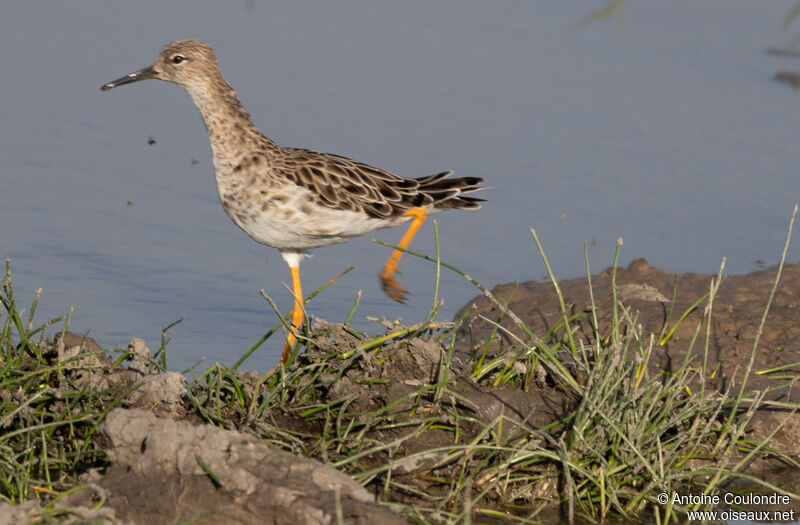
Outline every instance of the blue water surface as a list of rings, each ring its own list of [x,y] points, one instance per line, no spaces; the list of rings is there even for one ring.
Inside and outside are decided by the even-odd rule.
[[[104,345],[123,345],[140,336],[157,349],[162,326],[185,317],[170,333],[169,366],[180,371],[200,359],[231,364],[275,323],[275,315],[258,292],[263,288],[285,312],[291,308],[288,268],[276,250],[255,244],[232,224],[218,203],[205,129],[187,94],[179,87],[151,80],[102,93],[99,85],[151,63],[164,43],[183,38],[205,39],[217,50],[223,72],[264,132],[280,144],[312,148],[352,157],[412,178],[452,168],[459,175],[484,177],[488,202],[481,211],[438,214],[441,256],[486,285],[541,278],[546,273],[529,231],[536,228],[559,279],[584,274],[583,243],[588,240],[594,270],[609,266],[617,238],[623,237],[622,264],[641,256],[666,271],[713,273],[727,256],[727,273],[747,272],[778,261],[792,207],[800,198],[800,98],[791,88],[772,79],[779,69],[800,69],[800,60],[765,53],[794,39],[800,28],[780,29],[794,1],[707,0],[641,1],[626,4],[623,20],[612,18],[578,29],[579,20],[605,4],[587,0],[575,2],[445,0],[437,2],[297,1],[56,2],[52,1],[0,3],[0,227],[0,256],[10,258],[20,303],[28,304],[39,286],[45,290],[36,315],[42,320],[75,308],[70,329],[89,333]],[[308,304],[309,312],[332,321],[343,321],[360,289],[364,294],[352,324],[379,332],[367,315],[418,321],[432,305],[435,265],[406,255],[398,278],[411,291],[407,305],[396,304],[381,292],[376,275],[390,251],[366,238],[319,250],[301,268],[307,293],[354,263],[357,268]],[[442,317],[449,318],[478,290],[446,270],[441,280]],[[282,344],[280,335],[267,342],[244,366],[264,371],[276,363]],[[426,224],[411,248],[434,254],[433,224]],[[384,229],[373,236],[395,244],[403,232]],[[796,244],[789,252],[790,262],[799,259]]]

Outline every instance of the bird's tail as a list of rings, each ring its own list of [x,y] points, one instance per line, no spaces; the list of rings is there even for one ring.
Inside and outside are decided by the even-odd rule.
[[[478,209],[485,200],[464,195],[486,189],[478,185],[483,182],[483,178],[475,177],[447,178],[453,171],[447,171],[416,179],[419,183],[418,192],[431,198],[433,208],[438,210],[455,209]]]

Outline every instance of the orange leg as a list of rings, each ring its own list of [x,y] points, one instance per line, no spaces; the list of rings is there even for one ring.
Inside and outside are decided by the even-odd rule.
[[[397,264],[404,253],[398,249],[395,249],[383,268],[379,275],[383,289],[389,297],[401,303],[405,301],[406,290],[398,283],[394,276],[397,270]],[[405,249],[410,243],[425,220],[427,215],[426,208],[418,207],[407,211],[402,215],[413,217],[411,224],[399,243],[398,247]]]
[[[295,332],[299,329],[303,321],[304,316],[303,303],[303,299],[300,276],[299,270],[299,266],[290,266],[292,281],[294,300],[294,307],[292,311],[291,321],[292,329],[287,337],[286,343],[284,347],[280,361],[281,365],[286,362],[290,354],[296,340]]]

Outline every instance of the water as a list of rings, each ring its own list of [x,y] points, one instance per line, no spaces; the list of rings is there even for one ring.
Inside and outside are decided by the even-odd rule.
[[[725,255],[728,273],[748,272],[778,259],[792,205],[800,199],[797,94],[772,78],[778,69],[799,69],[800,62],[765,54],[765,49],[786,44],[800,29],[782,33],[779,23],[794,3],[732,0],[629,3],[622,26],[609,19],[578,30],[578,20],[600,6],[597,2],[459,1],[379,3],[363,2],[106,2],[6,2],[0,5],[0,160],[0,256],[11,258],[16,291],[26,305],[37,287],[45,289],[37,316],[43,320],[75,308],[71,329],[92,334],[102,345],[124,345],[135,335],[158,347],[160,328],[184,315],[186,320],[171,331],[169,366],[181,370],[201,358],[231,364],[276,321],[258,290],[264,288],[286,312],[291,306],[288,269],[276,251],[253,243],[228,220],[217,201],[206,132],[187,94],[179,87],[151,81],[100,93],[99,85],[153,62],[164,43],[183,38],[205,39],[216,49],[224,73],[263,131],[280,144],[318,149],[349,156],[407,176],[421,176],[446,169],[486,178],[488,203],[481,211],[438,214],[442,256],[485,284],[541,278],[545,271],[528,230],[535,226],[559,278],[583,275],[583,240],[596,242],[589,252],[595,271],[609,265],[617,237],[624,237],[623,264],[639,256],[668,271],[714,272]],[[379,331],[363,318],[368,315],[418,321],[431,306],[434,265],[405,256],[398,279],[411,291],[407,306],[396,304],[381,293],[376,274],[390,252],[366,238],[319,250],[300,267],[308,293],[353,263],[358,267],[308,305],[313,314],[338,322],[346,316],[359,289],[364,295],[353,324]],[[444,272],[441,287],[446,318],[478,292],[458,276]],[[282,342],[276,336],[245,367],[264,370],[276,364]],[[427,223],[411,248],[433,254],[433,227]],[[397,243],[401,230],[383,230],[373,236]],[[788,259],[798,261],[796,244]]]

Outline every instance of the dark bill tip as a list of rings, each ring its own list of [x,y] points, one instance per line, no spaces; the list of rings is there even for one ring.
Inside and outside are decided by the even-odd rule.
[[[125,76],[105,84],[100,87],[101,91],[105,91],[118,86],[142,80],[154,78],[158,75],[154,68],[151,66],[131,73]]]

